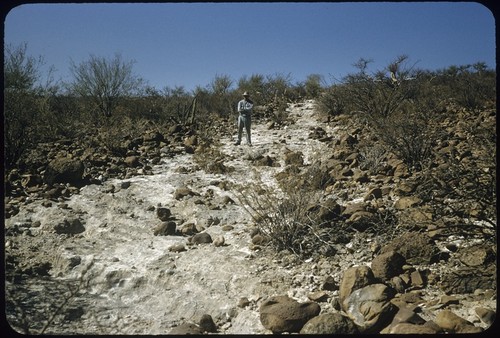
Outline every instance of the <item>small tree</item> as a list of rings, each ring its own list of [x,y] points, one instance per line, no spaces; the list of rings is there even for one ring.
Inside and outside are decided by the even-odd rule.
[[[108,59],[91,55],[89,59],[77,65],[72,60],[70,70],[75,80],[69,85],[69,89],[77,95],[89,100],[97,109],[101,113],[108,117],[112,115],[113,111],[116,107],[119,99],[130,94],[140,86],[141,80],[132,73],[133,61],[126,62],[122,60],[121,55],[117,54],[112,59]]]

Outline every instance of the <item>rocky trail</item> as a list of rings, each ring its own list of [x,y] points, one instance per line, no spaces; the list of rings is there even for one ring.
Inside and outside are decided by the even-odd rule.
[[[312,162],[328,159],[329,143],[309,136],[319,124],[313,101],[288,105],[289,118],[295,122],[276,130],[263,123],[254,123],[252,127],[253,146],[234,146],[234,137],[221,136],[219,150],[224,158],[223,165],[231,170],[227,173],[215,174],[205,171],[195,160],[195,155],[186,153],[163,157],[160,162],[152,167],[152,173],[122,179],[112,178],[101,183],[84,186],[75,194],[55,204],[42,199],[34,201],[6,220],[6,227],[17,236],[6,236],[6,250],[16,250],[40,262],[50,262],[47,276],[17,281],[6,281],[6,289],[25,309],[31,331],[53,334],[138,334],[195,333],[205,324],[205,331],[221,334],[272,334],[261,321],[259,308],[269,297],[286,295],[302,303],[317,300],[322,314],[338,312],[339,285],[346,270],[355,266],[369,265],[373,258],[370,238],[359,239],[362,243],[340,245],[335,256],[299,262],[293,255],[273,252],[270,248],[253,244],[251,234],[256,225],[230,187],[235,184],[265,184],[271,189],[278,189],[275,175],[286,167],[284,153],[301,151],[306,166]],[[456,296],[443,301],[444,293],[434,285],[429,285],[422,294],[420,316],[427,320],[433,319],[437,309],[452,307],[457,314],[477,327],[486,328],[488,324],[478,319],[475,309],[479,307],[496,311],[496,293],[478,291],[476,297]],[[345,205],[362,201],[368,190],[369,186],[359,186],[350,190]],[[342,125],[322,125],[324,139],[340,139]],[[69,236],[46,231],[60,227],[73,230],[75,234]],[[272,158],[276,165],[254,166],[255,159]],[[7,318],[18,331],[24,326],[7,313]],[[58,314],[45,329],[50,312]],[[325,287],[332,280],[336,287]]]

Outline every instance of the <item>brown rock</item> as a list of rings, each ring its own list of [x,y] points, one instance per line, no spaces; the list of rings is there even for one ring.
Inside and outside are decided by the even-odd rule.
[[[439,332],[438,331],[431,327],[427,326],[409,323],[399,323],[394,326],[391,327],[388,333],[393,334],[436,334]],[[384,333],[386,332],[381,332]]]
[[[140,166],[140,164],[139,157],[137,156],[131,155],[133,156],[128,156],[124,159],[124,163],[129,167],[136,167]]]
[[[375,277],[383,281],[387,281],[393,277],[398,275],[403,272],[402,266],[406,263],[405,259],[402,255],[395,251],[389,251],[375,257],[372,261],[371,268]]]
[[[300,331],[300,334],[355,334],[359,333],[357,328],[353,321],[349,318],[339,313],[329,313],[325,314],[322,314],[313,318],[306,323]]]
[[[328,293],[327,293],[324,291],[317,291],[308,295],[308,297],[311,301],[318,302],[325,302],[329,297]]]
[[[343,275],[339,290],[339,294],[340,302],[342,306],[344,301],[352,292],[356,290],[364,287],[375,282],[375,278],[372,271],[370,267],[366,266],[358,266],[356,267],[352,267],[346,270]]]
[[[407,233],[409,234],[404,234],[393,240],[385,246],[381,248],[380,252],[381,254],[392,250],[400,253],[406,260],[407,264],[427,264],[433,262],[433,261],[439,252],[438,248],[430,237],[423,233]]]
[[[455,333],[459,332],[468,326],[474,326],[472,323],[460,317],[451,311],[449,310],[444,310],[437,313],[435,319],[435,323],[444,330],[450,333]]]
[[[472,267],[484,265],[495,261],[496,255],[492,248],[484,245],[478,245],[460,249],[458,252],[458,256],[460,261],[468,266],[472,266]]]
[[[84,166],[82,162],[78,160],[71,158],[62,157],[58,157],[50,162],[45,170],[43,179],[47,184],[51,185],[55,183],[69,183],[74,185],[78,185],[82,184],[82,179],[84,171]]]
[[[411,208],[419,205],[422,201],[419,197],[413,196],[404,196],[406,197],[402,197],[395,202],[394,204],[394,208],[398,210],[401,210]]]
[[[171,252],[179,252],[186,251],[186,248],[184,244],[180,243],[179,244],[175,244],[169,247],[168,250]]]
[[[307,321],[319,314],[321,309],[317,303],[311,302],[300,303],[286,296],[273,296],[263,302],[260,308],[260,319],[263,326],[274,333],[293,332],[299,332]]]
[[[492,325],[496,317],[496,312],[490,309],[481,307],[475,308],[475,310],[476,314],[480,320],[484,323],[488,325]]]

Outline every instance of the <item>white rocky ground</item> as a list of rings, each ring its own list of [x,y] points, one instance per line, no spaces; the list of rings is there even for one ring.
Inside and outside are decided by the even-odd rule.
[[[253,225],[252,219],[229,190],[221,189],[221,182],[248,183],[261,182],[272,187],[276,184],[272,175],[285,167],[253,166],[249,160],[262,153],[281,160],[284,148],[302,151],[307,164],[327,154],[326,143],[308,138],[310,127],[317,125],[313,102],[290,106],[289,111],[295,122],[284,129],[274,130],[263,124],[253,123],[253,147],[248,147],[243,140],[242,146],[233,146],[234,138],[222,137],[220,151],[227,155],[226,166],[235,170],[227,175],[206,173],[197,166],[191,154],[183,154],[171,158],[165,157],[162,163],[153,167],[153,174],[132,177],[124,180],[112,179],[101,185],[88,185],[63,203],[47,207],[36,201],[6,221],[10,225],[27,221],[39,221],[41,226],[32,230],[35,236],[45,228],[66,218],[78,217],[87,229],[81,234],[54,244],[52,249],[54,257],[52,275],[62,282],[75,279],[70,285],[80,286],[79,293],[65,305],[65,309],[83,309],[75,320],[57,321],[45,332],[60,334],[166,334],[173,327],[185,322],[198,322],[203,313],[211,315],[218,326],[218,332],[226,334],[256,334],[269,333],[260,322],[258,309],[261,301],[272,295],[289,295],[301,302],[307,300],[310,293],[319,290],[325,276],[333,276],[338,284],[343,270],[356,264],[364,264],[370,261],[369,251],[344,250],[330,259],[298,265],[286,263],[289,256],[273,254],[268,250],[251,250],[250,230]],[[222,247],[213,244],[187,245],[187,236],[155,236],[152,231],[160,222],[155,211],[158,206],[170,208],[179,228],[184,223],[193,223],[205,229],[214,239],[223,236],[226,242]],[[175,189],[185,186],[200,195],[178,200],[174,198]],[[59,292],[58,302],[64,301],[65,288],[48,282],[37,286]],[[168,251],[175,244],[184,244],[187,251],[177,252]],[[332,301],[320,303],[323,313],[333,308]],[[82,260],[71,270],[67,265],[77,256]],[[249,298],[249,306],[237,306],[243,297]],[[326,129],[329,136],[336,137],[336,129]],[[463,317],[470,320],[473,315],[462,310]],[[218,224],[209,225],[211,219],[221,220]],[[351,200],[363,195],[359,193],[350,195]],[[337,291],[329,291],[331,301],[335,296]],[[237,203],[226,203],[226,196]],[[79,284],[79,278],[89,284]]]

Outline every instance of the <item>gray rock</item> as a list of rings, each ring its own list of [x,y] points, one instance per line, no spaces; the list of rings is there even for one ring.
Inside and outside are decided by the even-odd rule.
[[[395,291],[383,284],[372,284],[352,292],[344,301],[342,305],[346,313],[354,322],[362,333],[378,333],[386,326],[390,324],[394,316],[397,311],[397,307],[389,301],[395,296]]]
[[[217,332],[217,327],[211,316],[208,314],[203,314],[199,322],[199,327],[205,332],[213,333]]]
[[[203,334],[203,330],[198,326],[196,324],[188,323],[184,323],[174,328],[168,333],[171,335],[199,335]]]
[[[163,222],[155,228],[153,232],[155,236],[159,236],[175,235],[176,233],[176,223],[173,221],[166,221],[168,222]]]
[[[171,213],[170,209],[164,207],[160,207],[156,209],[156,211],[157,217],[162,221],[168,221],[171,215]]]
[[[190,242],[193,244],[206,244],[211,243],[213,242],[212,238],[209,233],[204,232],[203,233],[199,233],[194,235],[191,239]]]
[[[54,225],[53,230],[58,234],[77,234],[81,233],[85,231],[85,228],[82,223],[80,219],[76,218],[67,218],[60,222]]]

